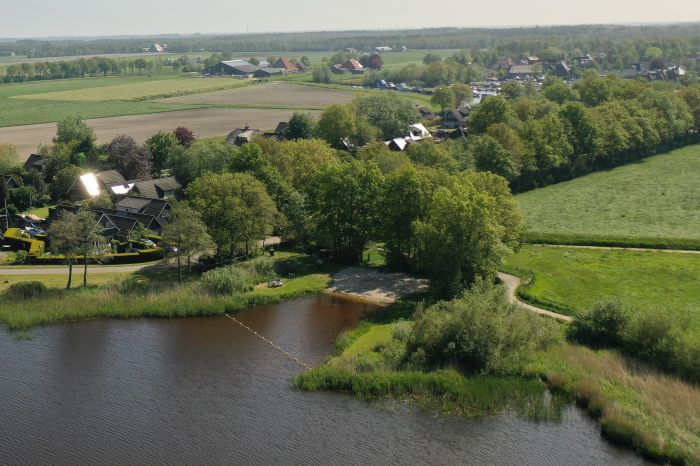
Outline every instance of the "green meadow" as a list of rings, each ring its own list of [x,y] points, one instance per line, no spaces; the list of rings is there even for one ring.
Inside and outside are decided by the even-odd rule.
[[[657,247],[668,245],[682,250],[685,246],[696,248],[700,245],[700,184],[697,177],[700,172],[700,145],[695,145],[652,157],[638,162],[521,194],[517,197],[528,224],[529,234],[539,242],[607,243],[624,242],[647,244]]]

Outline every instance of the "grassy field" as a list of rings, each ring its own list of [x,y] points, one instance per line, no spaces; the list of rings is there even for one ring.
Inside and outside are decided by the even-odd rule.
[[[43,275],[4,275],[0,274],[0,294],[4,291],[11,285],[18,282],[37,281],[42,283],[49,288],[61,289],[65,288],[67,281],[67,274]],[[88,285],[94,285],[101,286],[111,284],[128,275],[119,273],[115,274],[111,273],[107,274],[102,273],[96,274],[88,272]],[[74,266],[73,283],[74,287],[82,285],[82,268]]]
[[[138,80],[126,83],[78,89],[36,93],[15,96],[13,98],[39,100],[74,101],[111,101],[118,100],[123,101],[152,99],[163,97],[194,94],[204,92],[238,88],[248,85],[252,82],[223,77],[200,78],[180,77],[172,76],[171,79]]]
[[[674,318],[689,319],[692,332],[700,339],[700,254],[650,251],[638,251],[607,249],[592,249],[551,246],[525,246],[519,253],[507,258],[505,270],[525,278],[535,278],[529,286],[521,288],[520,293],[526,300],[572,315],[588,309],[596,302],[618,300],[655,312],[663,312]]]
[[[556,240],[558,236],[567,235],[572,241],[577,236],[584,236],[590,239],[601,238],[624,240],[645,239],[652,243],[661,243],[672,240],[682,246],[684,240],[690,240],[693,244],[700,243],[700,184],[697,177],[700,172],[700,144],[649,158],[640,162],[593,174],[570,181],[521,194],[517,196],[529,226],[529,231],[544,240],[549,236]]]

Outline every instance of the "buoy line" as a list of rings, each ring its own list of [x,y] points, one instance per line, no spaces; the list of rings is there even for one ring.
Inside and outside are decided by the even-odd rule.
[[[238,320],[226,313],[225,316],[235,322],[248,331],[261,339],[299,365],[303,367],[308,371],[312,368],[306,364],[282,349],[282,348],[258,333]]]

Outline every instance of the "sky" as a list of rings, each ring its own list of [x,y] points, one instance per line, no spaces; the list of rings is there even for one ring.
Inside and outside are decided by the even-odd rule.
[[[98,36],[113,35],[154,35],[172,33],[222,33],[390,29],[408,29],[449,26],[464,27],[499,27],[537,25],[684,22],[700,22],[700,0],[575,0],[491,0],[478,2],[471,0],[444,0],[440,2],[421,0],[357,0],[338,2],[331,0],[266,0],[262,1],[196,0],[0,0],[0,37]]]

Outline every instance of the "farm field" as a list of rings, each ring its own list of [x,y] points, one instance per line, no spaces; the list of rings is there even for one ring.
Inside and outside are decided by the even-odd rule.
[[[143,100],[174,95],[185,94],[243,87],[248,85],[252,82],[223,77],[199,78],[189,77],[174,77],[170,79],[159,79],[144,81],[139,81],[96,87],[21,95],[12,97],[20,99],[71,101],[107,101],[118,100],[122,101],[137,100]]]
[[[293,111],[281,109],[257,109],[213,108],[178,111],[170,111],[163,113],[92,119],[86,121],[95,131],[98,143],[108,142],[115,136],[121,134],[131,135],[137,142],[142,142],[160,130],[170,131],[179,126],[188,126],[201,138],[205,138],[224,135],[238,127],[249,125],[263,130],[274,129],[279,122],[288,120]],[[53,122],[43,124],[0,128],[0,142],[10,142],[16,146],[21,156],[25,157],[37,148],[38,143],[49,144],[56,131],[56,126]]]
[[[562,235],[630,239],[643,238],[661,242],[665,240],[700,240],[700,184],[697,177],[700,172],[700,145],[687,147],[607,171],[595,173],[570,181],[524,193],[517,196],[528,224],[530,233],[544,238]]]
[[[282,81],[275,81],[269,83],[259,84],[247,87],[185,96],[172,97],[158,100],[160,103],[173,104],[233,105],[250,106],[295,107],[306,109],[316,108],[321,109],[333,104],[342,104],[351,101],[354,96],[353,92],[349,90],[340,90],[298,85]]]
[[[654,312],[666,313],[671,318],[689,318],[692,330],[700,339],[700,254],[657,251],[637,251],[621,249],[590,249],[573,247],[528,245],[515,255],[507,257],[505,271],[526,278],[534,276],[534,284],[521,289],[531,301],[573,316],[600,301],[621,301]]]

